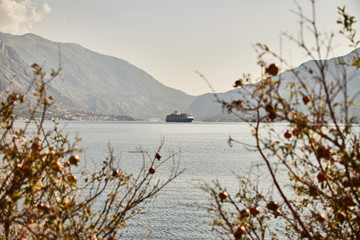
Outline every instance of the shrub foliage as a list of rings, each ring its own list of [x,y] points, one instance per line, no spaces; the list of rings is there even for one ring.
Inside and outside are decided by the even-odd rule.
[[[352,92],[353,83],[360,73],[360,53],[358,48],[350,57],[336,60],[334,64],[321,59],[328,57],[332,49],[331,42],[333,36],[321,35],[316,24],[315,14],[310,18],[304,15],[299,7],[297,14],[300,18],[300,38],[297,39],[288,34],[284,35],[294,42],[313,60],[299,70],[291,70],[279,75],[279,65],[290,68],[286,61],[264,44],[257,44],[256,48],[263,73],[262,80],[255,84],[249,84],[243,79],[238,79],[233,86],[239,88],[239,99],[229,102],[218,99],[226,111],[235,115],[249,123],[256,143],[253,147],[260,153],[262,165],[259,167],[264,175],[266,171],[272,180],[270,187],[276,190],[270,193],[260,187],[265,183],[253,175],[239,176],[240,182],[239,192],[233,193],[227,192],[225,187],[218,182],[204,185],[202,189],[209,193],[212,199],[206,208],[214,216],[213,229],[226,239],[360,239],[360,149],[358,120],[355,116],[357,93]],[[355,18],[346,14],[345,7],[338,9],[340,17],[337,22],[342,26],[341,33],[350,41],[350,45],[355,49],[359,46],[354,29]],[[304,41],[307,29],[312,35],[314,39]],[[316,1],[311,1],[314,14]],[[230,138],[230,143],[237,141]],[[272,62],[268,63],[268,56]]]
[[[1,96],[3,100],[0,103],[1,132],[0,148],[1,152],[0,185],[0,239],[115,239],[119,237],[128,220],[140,212],[148,201],[159,193],[164,187],[181,173],[175,154],[168,157],[160,157],[161,145],[152,157],[147,152],[143,152],[142,159],[143,165],[135,175],[124,172],[119,166],[119,162],[114,157],[111,148],[107,158],[92,171],[82,161],[80,157],[81,150],[75,146],[82,140],[76,137],[73,144],[60,129],[58,123],[54,121],[53,129],[46,129],[44,124],[48,110],[53,106],[54,100],[47,92],[49,82],[60,76],[58,71],[52,70],[49,77],[38,64],[32,64],[33,75],[30,80],[31,84],[27,91],[22,93],[3,91]],[[28,111],[29,119],[23,124],[17,124],[18,111]],[[167,168],[161,167],[166,163]]]

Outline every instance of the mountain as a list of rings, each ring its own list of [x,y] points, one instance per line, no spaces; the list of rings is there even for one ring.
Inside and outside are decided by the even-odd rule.
[[[186,94],[178,90],[167,87],[156,80],[146,72],[123,60],[113,57],[104,55],[91,51],[76,44],[66,43],[58,43],[47,40],[33,34],[26,34],[21,36],[17,36],[4,33],[0,33],[0,38],[7,49],[17,53],[21,62],[21,69],[18,65],[14,68],[24,70],[24,65],[29,66],[35,62],[40,65],[44,65],[44,69],[49,73],[51,68],[57,69],[60,63],[61,68],[62,82],[60,79],[52,82],[51,87],[57,90],[56,99],[58,105],[66,106],[71,105],[72,108],[80,111],[93,112],[101,114],[124,115],[128,115],[137,118],[157,118],[164,119],[165,115],[175,110],[184,111],[195,97]],[[13,74],[22,79],[22,75],[16,70]],[[0,67],[12,66],[12,63],[3,63]]]
[[[303,63],[298,67],[290,71],[287,71],[275,77],[275,78],[280,80],[279,90],[281,97],[290,99],[290,91],[289,86],[294,83],[299,84],[294,73],[300,78],[312,94],[317,94],[321,91],[324,92],[323,87],[316,79],[325,79],[330,92],[332,87],[334,87],[333,93],[331,96],[333,103],[340,103],[339,105],[333,104],[333,108],[337,116],[340,118],[344,117],[341,105],[345,101],[350,101],[354,103],[349,109],[350,116],[360,118],[360,70],[358,66],[353,66],[352,64],[354,60],[360,58],[360,48],[358,48],[344,56],[334,58],[327,60],[313,60]],[[320,63],[325,66],[324,77],[320,72],[318,67]],[[338,87],[340,83],[341,88],[339,90]],[[324,99],[327,97],[323,94]]]
[[[196,113],[196,117],[205,121],[239,121],[239,119],[235,116],[227,113],[227,111],[222,109],[221,104],[217,102],[217,100],[213,93],[208,93],[199,96],[195,98],[186,110],[187,112]],[[232,102],[230,101],[238,100],[243,89],[232,90],[227,92],[221,93],[217,93],[218,98],[227,102]],[[250,85],[246,87],[251,87]]]
[[[119,119],[118,116],[125,115],[140,119],[147,119],[156,118],[164,121],[166,115],[176,110],[180,112],[191,112],[195,117],[195,121],[202,120],[208,121],[239,120],[223,111],[213,94],[209,93],[198,96],[190,96],[178,90],[163,85],[146,72],[124,60],[94,52],[74,43],[59,43],[50,41],[33,34],[28,34],[17,36],[0,32],[0,91],[6,87],[16,91],[22,91],[29,86],[30,65],[36,62],[48,72],[53,68],[57,69],[60,65],[62,78],[52,82],[49,88],[49,92],[56,100],[56,107],[61,111],[57,114],[65,115],[70,112],[80,114],[81,118],[98,114],[111,115],[113,119]],[[345,66],[342,62],[351,60],[356,56],[360,56],[360,48],[345,56],[328,60],[320,60],[327,64],[326,80],[331,83],[345,73],[348,80],[348,94],[353,97],[356,104],[360,107],[360,99],[356,97],[360,91],[360,76],[358,68]],[[309,61],[290,71],[284,72],[275,77],[281,80],[280,92],[282,96],[289,97],[288,83],[296,81],[293,73],[296,72],[305,79],[310,80],[314,78],[309,75],[309,69],[314,69],[316,75],[316,61]],[[238,100],[242,94],[249,98],[244,91],[257,86],[249,85],[223,93],[218,93],[218,97],[226,101]],[[354,115],[360,116],[360,108],[355,106],[352,110]],[[317,87],[313,81],[307,81],[307,85],[316,90]]]
[[[318,69],[317,64],[321,62],[326,66],[325,74],[325,78],[329,85],[333,84],[335,86],[339,79],[346,79],[347,87],[346,93],[348,100],[349,99],[356,104],[350,108],[350,114],[360,119],[360,71],[359,67],[351,66],[352,61],[360,56],[360,48],[359,48],[344,56],[325,60],[314,60],[306,62],[291,70],[283,72],[272,78],[281,81],[278,89],[281,97],[290,99],[290,91],[289,86],[293,83],[298,82],[294,73],[302,79],[304,80],[304,84],[316,94],[318,94],[319,88],[318,82],[314,80],[318,75],[320,79],[321,77]],[[219,109],[216,105],[220,106],[212,94],[205,94],[197,97],[189,106],[187,111],[195,113],[199,117],[206,120],[221,120],[232,121],[239,120],[235,117],[227,116],[226,111],[222,114],[219,113]],[[220,99],[229,102],[241,99],[252,99],[248,92],[253,92],[253,88],[258,84],[247,84],[242,87],[223,93],[219,93],[217,94]],[[344,94],[340,93],[333,101],[339,102],[344,100]],[[337,115],[341,112],[340,106],[335,107]],[[251,116],[243,116],[246,117],[251,118]]]
[[[26,76],[27,68],[25,63],[22,59],[17,53],[14,49],[6,45],[2,42],[0,42],[0,64],[1,68],[0,75],[0,90],[2,91],[6,88],[12,91],[25,91],[27,86],[29,86]],[[17,78],[17,81],[14,79]]]

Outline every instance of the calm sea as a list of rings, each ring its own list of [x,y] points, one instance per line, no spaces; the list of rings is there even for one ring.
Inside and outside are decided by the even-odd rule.
[[[146,205],[145,214],[140,214],[130,222],[130,228],[124,232],[124,239],[145,239],[145,233],[151,232],[150,239],[198,239],[217,239],[211,231],[211,225],[212,220],[204,209],[194,206],[198,204],[203,205],[209,201],[209,196],[198,188],[201,182],[211,183],[211,181],[218,180],[231,191],[235,192],[239,185],[236,175],[246,174],[252,165],[259,163],[259,155],[255,149],[236,144],[230,147],[227,142],[229,136],[247,144],[254,144],[254,139],[251,135],[249,126],[245,123],[202,123],[196,122],[190,123],[140,122],[61,122],[61,127],[71,136],[77,135],[83,139],[80,146],[87,158],[100,163],[107,157],[109,143],[113,148],[122,168],[130,172],[135,172],[142,160],[140,149],[146,150],[152,157],[164,138],[164,144],[161,152],[164,157],[178,151],[182,167],[186,171],[166,187],[155,200]]]

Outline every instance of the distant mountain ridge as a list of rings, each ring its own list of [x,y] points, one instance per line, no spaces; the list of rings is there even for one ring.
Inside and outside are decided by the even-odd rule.
[[[29,66],[35,62],[43,66],[48,73],[51,68],[55,69],[60,65],[62,78],[52,82],[49,91],[56,101],[56,107],[64,113],[71,112],[80,112],[86,115],[101,114],[116,116],[122,115],[129,116],[139,119],[152,119],[165,120],[165,116],[175,110],[182,112],[189,112],[193,114],[196,121],[207,120],[211,121],[222,120],[237,120],[222,112],[221,105],[217,103],[213,94],[209,93],[198,96],[192,96],[178,90],[165,86],[141,69],[124,60],[118,58],[100,54],[72,43],[56,43],[33,34],[27,34],[18,36],[0,32],[0,91],[6,87],[18,91],[24,90],[29,84]],[[360,71],[353,68],[346,68],[347,76],[352,78],[350,92],[354,95],[360,91]],[[239,93],[243,93],[244,89],[239,88],[223,93],[218,93],[219,98],[230,101],[239,99]],[[360,48],[346,56],[327,60],[328,66],[333,66],[343,59],[351,59],[355,54],[360,54]],[[303,64],[294,70],[306,76],[308,69],[313,67],[314,60]],[[277,75],[284,83],[294,81],[291,70]],[[354,113],[360,117],[360,109],[356,107]],[[329,81],[335,80],[330,76],[336,74],[329,71]],[[360,106],[360,100],[355,98],[356,105]],[[253,87],[253,85],[248,85],[243,88]],[[284,97],[287,93],[284,87]]]
[[[9,47],[5,43],[0,41],[0,64],[1,68],[0,75],[0,87],[2,91],[6,87],[12,90],[24,90],[28,83],[25,79],[26,69],[26,64],[13,48]],[[14,81],[14,78],[19,77],[19,81]]]
[[[297,81],[294,72],[297,73],[308,87],[310,89],[317,91],[318,85],[315,84],[314,77],[317,76],[321,77],[316,64],[317,62],[322,61],[326,67],[325,78],[329,85],[333,84],[335,86],[338,80],[345,78],[347,82],[347,92],[348,100],[351,100],[355,105],[350,107],[350,115],[356,117],[360,120],[360,68],[355,66],[351,66],[352,61],[360,56],[360,48],[358,48],[346,55],[326,60],[313,60],[306,62],[296,68],[281,73],[272,78],[280,80],[279,92],[281,97],[290,98],[290,92],[288,88],[289,84]],[[190,104],[188,109],[190,112],[197,113],[197,116],[205,120],[217,121],[219,120],[234,121],[238,121],[239,119],[232,115],[227,115],[225,109],[225,113],[217,113],[219,108],[214,107],[215,102],[220,108],[220,104],[215,101],[213,94],[205,94],[200,96],[199,96]],[[241,99],[252,99],[247,92],[251,93],[257,84],[247,84],[240,88],[217,94],[220,99],[229,102]],[[340,98],[344,95],[339,94],[335,101],[344,101]],[[252,119],[252,115],[246,115],[245,118]],[[310,68],[314,73],[310,73]],[[338,106],[336,109],[339,110]]]
[[[56,43],[42,38],[33,34],[27,34],[20,36],[16,36],[4,33],[0,33],[0,38],[4,44],[13,49],[19,54],[28,67],[35,62],[44,66],[48,73],[51,68],[57,68],[61,64],[63,81],[58,80],[51,83],[51,87],[58,91],[56,102],[63,104],[63,100],[70,101],[72,106],[76,109],[104,114],[127,115],[139,118],[165,118],[165,115],[175,110],[184,111],[195,97],[165,86],[144,71],[125,61],[118,58],[103,55],[84,48],[77,44],[65,43]],[[2,68],[10,64],[3,63]]]

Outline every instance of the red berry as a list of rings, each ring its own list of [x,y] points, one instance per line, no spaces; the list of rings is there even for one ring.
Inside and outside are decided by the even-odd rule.
[[[78,166],[80,161],[80,157],[77,155],[71,155],[69,159],[69,162],[73,165],[74,165]]]
[[[162,155],[160,153],[156,153],[155,158],[159,160],[161,159]]]
[[[282,215],[282,211],[279,209],[278,209],[274,211],[274,215],[276,219],[278,216]]]
[[[317,176],[318,181],[321,182],[325,181],[326,179],[326,174],[324,172],[320,172]]]
[[[284,133],[284,137],[288,139],[292,137],[292,133],[288,130]]]
[[[225,191],[221,192],[220,191],[219,195],[218,195],[221,200],[225,200],[228,196],[228,193]]]
[[[302,101],[303,99],[304,104],[307,104],[311,101],[311,97],[309,96],[303,96]]]
[[[319,195],[319,190],[315,187],[311,186],[309,190],[309,194],[310,196],[315,197]]]
[[[74,182],[74,184],[77,180],[76,176],[72,175],[68,175],[67,178],[70,182]]]
[[[246,231],[246,230],[245,226],[238,226],[234,234],[235,238],[237,239],[241,237],[241,235],[245,233]]]
[[[294,128],[292,132],[292,133],[294,136],[298,136],[300,132],[300,129],[298,128]]]
[[[348,196],[346,198],[345,196],[344,202],[347,207],[355,206],[355,204],[352,198]]]
[[[67,161],[64,163],[64,167],[69,167],[71,165],[69,161]]]
[[[268,68],[266,68],[266,73],[268,73],[270,75],[274,76],[278,74],[279,70],[278,66],[275,64],[270,64]]]
[[[317,153],[319,158],[323,158],[328,159],[330,156],[330,150],[328,146],[326,146],[320,145],[318,148]]]
[[[322,222],[326,221],[326,216],[323,214],[318,214],[316,218],[318,222],[322,223]]]
[[[152,166],[149,170],[150,175],[151,174],[154,174],[156,171],[157,170],[153,167]]]
[[[251,213],[249,209],[245,209],[241,210],[240,214],[241,212],[241,216],[246,217],[250,215]]]
[[[251,209],[250,207],[250,212],[252,216],[255,216],[259,214],[260,213],[260,209],[257,207],[252,207]]]
[[[278,209],[280,206],[277,202],[272,201],[268,203],[266,207],[270,210],[274,211]]]
[[[113,170],[112,175],[113,177],[117,177],[120,176],[120,172],[118,170],[114,169]]]
[[[277,115],[275,111],[274,112],[270,112],[269,115],[268,115],[271,120],[273,120],[277,118]]]
[[[337,219],[342,222],[343,221],[345,220],[347,216],[346,213],[345,213],[342,211],[341,211],[337,213]]]
[[[265,111],[269,113],[274,112],[275,112],[275,106],[269,103],[269,105],[268,103],[265,107]]]

